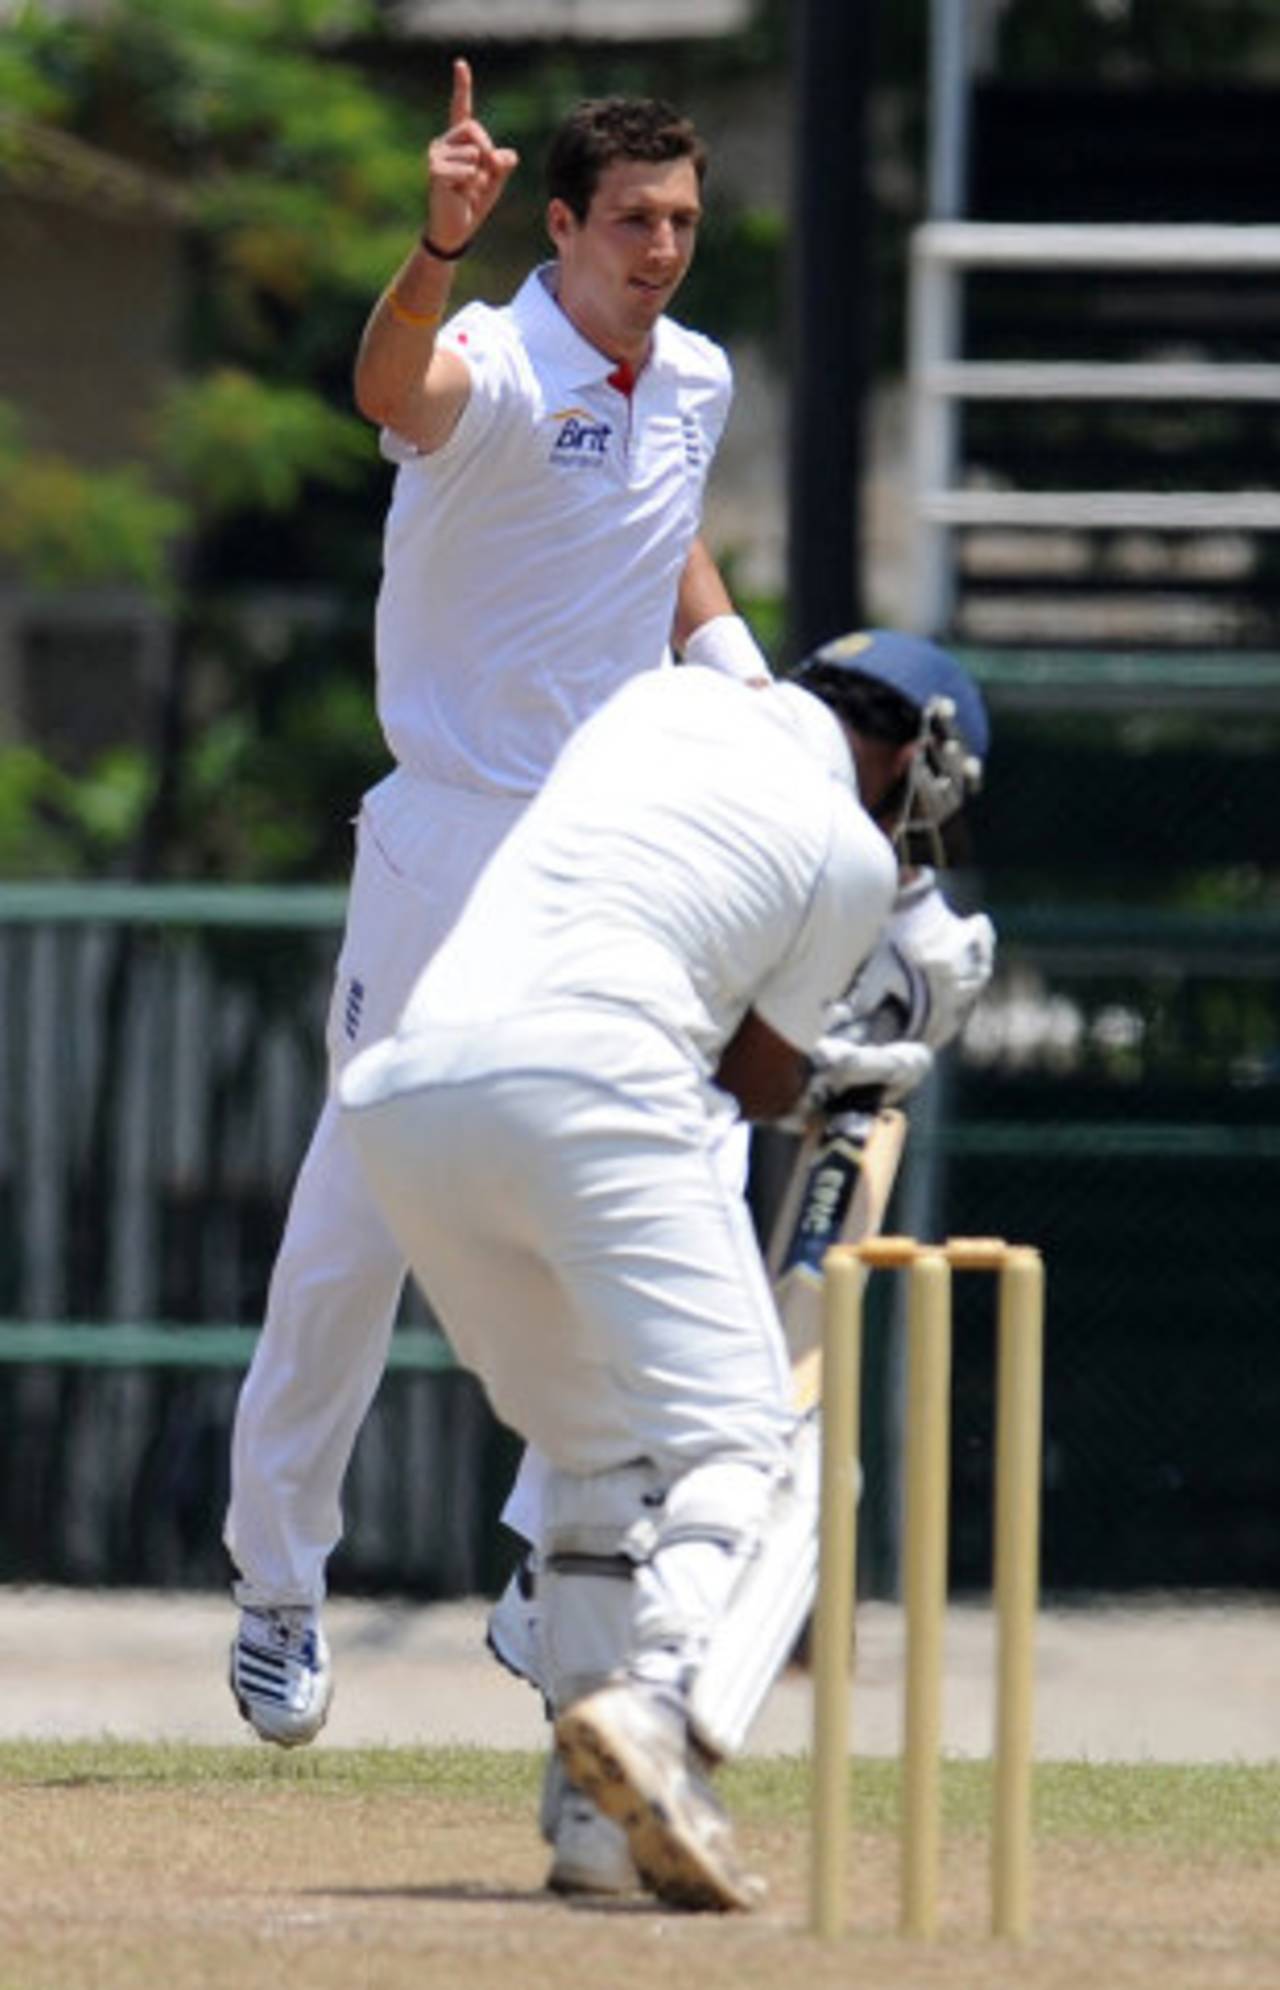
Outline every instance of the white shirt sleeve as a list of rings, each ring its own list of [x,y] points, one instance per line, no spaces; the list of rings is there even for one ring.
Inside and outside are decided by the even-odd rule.
[[[468,305],[445,323],[438,336],[437,345],[454,353],[467,366],[472,388],[450,437],[440,448],[429,453],[433,461],[449,461],[470,453],[497,424],[505,401],[518,389],[519,375],[506,339],[498,327],[497,314],[483,304]],[[424,453],[389,427],[382,429],[378,443],[383,457],[399,466],[421,460]]]
[[[797,1050],[808,1055],[821,1037],[829,1004],[843,996],[877,940],[893,905],[898,870],[891,846],[852,799],[848,812],[842,810],[834,826],[832,847],[809,902],[794,944],[752,996],[752,1007],[774,1031]]]

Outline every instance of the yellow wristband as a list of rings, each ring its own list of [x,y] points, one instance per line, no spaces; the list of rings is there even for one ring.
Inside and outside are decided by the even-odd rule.
[[[415,312],[404,305],[398,297],[394,288],[386,292],[386,300],[391,313],[400,323],[415,329],[426,329],[438,327],[442,321],[442,313],[438,310],[423,313]]]

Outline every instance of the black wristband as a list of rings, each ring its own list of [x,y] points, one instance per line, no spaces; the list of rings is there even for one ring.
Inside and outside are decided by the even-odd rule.
[[[424,229],[419,239],[421,248],[433,258],[446,263],[454,262],[465,256],[471,248],[473,238],[466,240],[456,249],[446,250],[436,245]]]

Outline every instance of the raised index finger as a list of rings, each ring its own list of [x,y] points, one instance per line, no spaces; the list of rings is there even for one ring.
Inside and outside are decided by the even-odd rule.
[[[459,58],[454,61],[450,113],[450,125],[455,127],[471,118],[473,98],[471,68],[465,59]]]

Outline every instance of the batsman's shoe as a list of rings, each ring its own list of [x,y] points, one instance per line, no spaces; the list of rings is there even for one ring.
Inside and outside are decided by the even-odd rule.
[[[549,1757],[543,1785],[540,1816],[540,1832],[553,1851],[546,1882],[547,1889],[562,1894],[625,1895],[637,1892],[642,1885],[623,1830],[584,1793],[569,1782],[557,1753]]]
[[[309,1607],[248,1607],[243,1610],[230,1655],[230,1685],[240,1713],[261,1738],[287,1748],[311,1742],[326,1722],[333,1691],[329,1650],[315,1610]]]
[[[606,1687],[566,1708],[555,1724],[556,1742],[568,1778],[624,1829],[633,1861],[645,1886],[667,1904],[698,1910],[749,1909],[763,1899],[764,1883],[744,1869],[729,1822],[709,1787],[690,1765],[686,1721],[677,1706],[646,1688],[625,1684]]]

